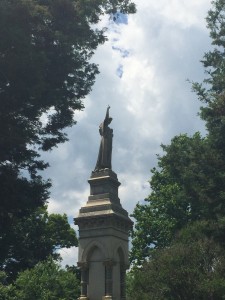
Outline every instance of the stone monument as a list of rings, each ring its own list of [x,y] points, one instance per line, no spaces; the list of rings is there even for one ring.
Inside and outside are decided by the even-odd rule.
[[[104,121],[100,124],[99,131],[101,136],[101,140],[98,157],[95,169],[92,173],[88,181],[90,185],[90,195],[85,206],[81,208],[78,215],[75,219],[75,224],[79,225],[79,244],[78,265],[81,271],[81,293],[80,300],[126,300],[125,285],[125,280],[126,270],[129,266],[128,257],[128,233],[131,228],[133,223],[130,219],[126,210],[122,208],[118,194],[118,188],[120,185],[116,173],[112,171],[111,164],[113,130],[108,126],[113,119],[109,116],[109,111],[110,107],[108,107]]]

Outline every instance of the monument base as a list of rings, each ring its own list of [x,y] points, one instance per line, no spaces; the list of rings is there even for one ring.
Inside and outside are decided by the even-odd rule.
[[[113,299],[112,296],[104,296],[103,295],[102,300],[112,300]]]
[[[82,296],[77,299],[79,300],[89,300],[89,298],[85,296]]]

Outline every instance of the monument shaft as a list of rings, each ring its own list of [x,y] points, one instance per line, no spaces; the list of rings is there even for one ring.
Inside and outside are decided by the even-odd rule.
[[[98,159],[95,170],[88,181],[90,185],[90,195],[85,206],[81,208],[78,215],[75,219],[75,224],[79,225],[79,244],[78,265],[81,270],[81,293],[80,300],[104,300],[108,299],[119,300],[126,300],[125,285],[125,278],[126,270],[129,266],[128,255],[128,233],[131,228],[133,223],[130,219],[126,210],[122,208],[118,194],[118,189],[120,185],[116,174],[111,169],[111,153],[108,167],[102,166]],[[109,117],[109,107],[108,107],[105,120]],[[101,151],[101,144],[99,152]]]

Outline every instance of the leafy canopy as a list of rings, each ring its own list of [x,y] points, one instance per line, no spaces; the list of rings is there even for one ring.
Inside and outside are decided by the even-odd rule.
[[[191,137],[183,134],[173,138],[170,145],[163,145],[164,155],[158,158],[158,167],[152,170],[153,175],[150,182],[152,191],[144,204],[138,204],[135,209],[133,215],[137,221],[135,227],[133,234],[133,247],[131,255],[131,260],[141,263],[145,258],[150,256],[153,250],[169,247],[175,235],[183,228],[189,224],[199,220],[211,220],[217,223],[218,230],[211,233],[223,245],[225,202],[225,188],[224,184],[225,174],[225,97],[225,89],[224,81],[225,69],[223,68],[225,56],[224,48],[225,0],[217,0],[212,3],[213,7],[208,14],[207,21],[212,43],[215,47],[213,51],[209,51],[204,55],[203,64],[206,70],[207,77],[202,84],[193,83],[193,88],[200,100],[205,104],[201,107],[200,114],[201,118],[206,122],[206,127],[208,131],[204,138],[198,132]]]
[[[105,29],[92,25],[97,25],[104,14],[110,14],[119,10],[125,13],[135,13],[135,5],[129,0],[0,0],[0,157],[0,270],[6,270],[8,275],[15,277],[17,272],[33,265],[40,260],[45,259],[59,247],[77,245],[76,237],[69,227],[65,216],[46,215],[46,205],[51,184],[50,180],[43,180],[40,172],[48,168],[48,162],[43,161],[41,157],[41,151],[49,151],[68,139],[64,129],[75,124],[75,112],[84,109],[82,100],[89,94],[99,71],[98,66],[90,61],[91,58],[98,46],[106,41]]]
[[[191,299],[196,300],[208,300],[213,299],[220,300],[224,299],[225,289],[225,261],[224,248],[208,236],[206,231],[206,227],[210,227],[214,224],[204,221],[198,221],[190,225],[180,231],[179,235],[175,240],[170,247],[154,251],[151,258],[148,262],[143,263],[142,267],[132,270],[128,275],[129,279],[128,300],[134,299],[137,300],[180,300],[178,299],[187,300]]]
[[[164,155],[158,158],[158,167],[152,170],[153,175],[150,182],[152,191],[144,204],[137,204],[133,214],[136,220],[135,229],[133,233],[133,247],[131,255],[134,265],[129,277],[128,299],[152,299],[173,300],[180,299],[217,300],[224,299],[225,291],[225,258],[224,254],[225,246],[224,240],[225,228],[225,187],[224,183],[225,177],[225,79],[225,0],[217,0],[212,2],[212,7],[207,16],[207,22],[214,49],[204,55],[202,62],[206,72],[206,79],[201,83],[193,83],[193,89],[203,104],[200,110],[200,117],[206,122],[207,134],[203,138],[198,132],[191,137],[184,135],[177,136],[173,138],[170,145],[163,145]]]
[[[12,284],[6,287],[3,282],[0,281],[0,299],[11,300],[15,299],[28,300],[32,299],[35,300],[76,300],[79,295],[79,281],[74,273],[70,270],[66,270],[61,268],[52,258],[48,258],[48,260],[38,263],[33,269],[24,271],[20,273],[14,284]],[[0,280],[4,278],[4,273],[0,279]]]

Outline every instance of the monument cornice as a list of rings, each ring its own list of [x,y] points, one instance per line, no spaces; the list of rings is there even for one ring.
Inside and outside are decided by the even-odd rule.
[[[109,213],[111,214],[92,215],[88,215],[80,217],[75,218],[75,225],[79,225],[80,231],[83,230],[88,230],[105,229],[112,228],[126,233],[130,230],[132,229],[133,223],[129,217],[125,217],[125,216],[114,213]]]

